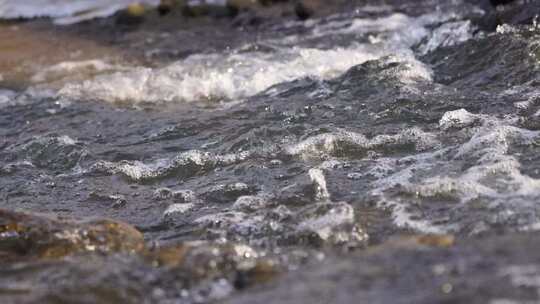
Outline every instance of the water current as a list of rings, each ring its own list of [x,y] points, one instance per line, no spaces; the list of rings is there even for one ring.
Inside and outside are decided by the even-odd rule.
[[[36,70],[24,89],[0,89],[0,207],[10,211],[0,211],[0,259],[5,248],[5,265],[0,271],[0,295],[9,303],[97,303],[198,303],[232,299],[242,289],[277,279],[284,273],[309,277],[327,276],[385,277],[385,271],[358,270],[353,276],[339,256],[353,255],[403,235],[432,235],[436,244],[456,238],[465,242],[510,233],[516,237],[490,242],[481,248],[506,248],[518,239],[540,229],[540,26],[500,24],[495,31],[486,30],[477,22],[489,14],[481,7],[460,0],[407,4],[367,5],[322,18],[269,24],[261,38],[220,51],[206,50],[164,63],[134,65],[100,58],[66,61]],[[6,18],[48,15],[65,24],[75,12],[91,10],[101,17],[117,10],[117,5],[101,6],[100,1],[83,1],[62,11],[34,11],[17,1],[0,2],[0,16]],[[517,256],[496,269],[499,277],[531,284],[532,280]],[[423,250],[416,261],[405,244],[387,250],[396,253],[387,259],[367,256],[382,265],[403,260],[402,265],[422,264]],[[368,303],[390,303],[384,287],[378,286],[379,297],[365,298]],[[490,303],[534,303],[506,300],[494,293]],[[325,260],[322,275],[307,266]],[[407,303],[439,303],[428,297]],[[464,248],[464,257],[484,250]],[[317,294],[313,280],[306,299]],[[337,296],[331,299],[344,303],[351,300]],[[342,281],[344,293],[353,288]],[[539,299],[519,294],[518,299]]]

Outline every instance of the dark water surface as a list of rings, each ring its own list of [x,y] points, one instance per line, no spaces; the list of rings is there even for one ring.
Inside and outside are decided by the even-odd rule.
[[[536,303],[540,298],[539,230],[540,226],[540,145],[540,28],[535,25],[503,25],[491,32],[484,26],[492,13],[460,1],[419,1],[408,4],[370,5],[320,19],[270,23],[233,47],[219,51],[198,43],[188,52],[163,61],[163,49],[148,49],[147,61],[137,66],[99,59],[81,61],[67,60],[37,71],[25,89],[0,91],[0,303],[202,303],[218,301],[237,303]],[[178,49],[187,48],[180,40]]]

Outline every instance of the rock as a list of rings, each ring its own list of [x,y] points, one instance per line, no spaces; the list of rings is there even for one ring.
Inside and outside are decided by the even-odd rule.
[[[234,284],[237,289],[241,289],[257,284],[267,283],[276,277],[280,272],[278,265],[274,261],[262,259],[246,265],[237,273]]]
[[[416,240],[419,244],[432,247],[438,247],[445,248],[453,246],[455,242],[455,237],[452,235],[423,235],[425,236],[420,236],[416,238]]]
[[[100,219],[80,220],[23,213],[0,209],[0,256],[8,256],[15,259],[29,257],[48,259],[56,259],[82,252],[97,252],[101,253],[118,252],[130,253],[143,251],[145,246],[142,234],[133,227],[125,223],[108,219]]]
[[[122,11],[117,14],[116,23],[124,25],[136,25],[141,23],[144,21],[144,17],[146,13],[146,8],[142,4],[138,3],[131,3],[126,9]]]
[[[144,15],[145,13],[145,7],[139,3],[131,3],[126,9],[126,11],[130,16],[135,17],[139,17]]]
[[[279,265],[274,261],[264,257],[260,257],[258,252],[246,245],[238,244],[220,244],[204,242],[188,242],[186,243],[159,248],[149,253],[148,257],[155,266],[164,267],[180,272],[187,273],[191,279],[198,280],[206,280],[214,278],[222,278],[228,276],[232,276],[230,279],[235,281],[235,285],[240,288],[256,283],[267,282],[280,272]]]
[[[161,0],[160,3],[157,8],[159,14],[162,15],[162,16],[167,14],[170,13],[174,6],[174,1],[172,0]]]
[[[157,8],[158,13],[162,16],[168,14],[174,10],[181,8],[186,6],[185,0],[161,0]]]
[[[171,12],[171,11],[174,7],[176,3],[175,2],[177,1],[171,0],[161,0],[158,6],[157,7],[158,13],[161,15],[165,15]]]
[[[295,7],[295,12],[297,16],[300,20],[305,20],[311,17],[317,13],[321,8],[323,6],[323,2],[320,0],[300,0],[296,2]]]
[[[513,2],[516,0],[490,0],[490,3],[495,6],[508,4]]]

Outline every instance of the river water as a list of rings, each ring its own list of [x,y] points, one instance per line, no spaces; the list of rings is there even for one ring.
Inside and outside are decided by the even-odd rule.
[[[333,282],[327,276],[339,278],[331,288],[337,294],[321,301],[346,303],[354,299],[336,295],[358,292],[345,278],[388,279],[388,269],[369,272],[362,257],[390,269],[394,259],[403,272],[390,284],[366,288],[365,303],[389,303],[388,290],[407,303],[439,303],[438,291],[399,292],[411,275],[415,281],[425,263],[479,263],[478,251],[489,255],[506,248],[519,248],[492,262],[490,271],[470,267],[481,291],[490,287],[488,276],[502,279],[499,285],[517,289],[506,294],[491,293],[481,300],[473,298],[475,281],[439,282],[447,295],[462,282],[469,297],[453,298],[470,303],[533,303],[537,298],[537,262],[525,252],[536,249],[526,237],[540,230],[540,130],[540,28],[534,25],[499,25],[495,31],[486,31],[478,24],[489,12],[460,0],[388,5],[367,5],[319,19],[270,23],[258,38],[224,50],[205,50],[167,62],[133,65],[100,58],[65,61],[38,69],[24,89],[0,89],[0,207],[47,218],[60,227],[66,218],[110,218],[129,223],[142,232],[148,252],[182,245],[182,263],[162,267],[146,261],[149,254],[103,252],[85,243],[83,253],[53,260],[31,257],[6,265],[0,278],[0,296],[4,303],[130,302],[137,303],[197,303],[223,300],[257,302],[242,290],[272,276],[270,294],[257,295],[269,303],[317,299],[318,284]],[[456,239],[464,244],[447,257],[439,249],[410,253],[410,245],[392,245],[379,256],[370,250],[403,235],[433,235],[437,244]],[[32,234],[0,229],[0,252],[20,237],[32,240]],[[0,15],[11,17],[24,11],[24,5],[0,1]],[[55,229],[52,239],[71,240],[87,237],[77,234],[86,227],[77,220],[75,234],[59,237]],[[289,291],[287,286],[295,286],[301,296]]]

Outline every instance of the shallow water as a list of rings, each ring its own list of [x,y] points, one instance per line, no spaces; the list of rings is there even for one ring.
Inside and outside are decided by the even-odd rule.
[[[503,25],[494,32],[482,32],[474,22],[486,12],[459,1],[436,5],[369,6],[322,19],[274,24],[260,40],[219,52],[203,52],[157,67],[124,65],[103,60],[65,61],[37,72],[25,91],[0,90],[0,179],[2,208],[79,217],[107,217],[128,222],[142,232],[148,247],[159,248],[187,243],[187,262],[157,268],[152,254],[92,254],[92,249],[60,261],[25,261],[8,265],[0,283],[0,295],[13,302],[108,301],[163,303],[206,302],[222,299],[274,272],[298,271],[331,255],[325,270],[339,274],[343,267],[335,255],[368,247],[403,234],[451,234],[472,244],[471,237],[540,230],[540,170],[538,166],[540,29],[534,25]],[[385,265],[403,249],[399,246],[377,260]],[[476,263],[468,245],[455,251]],[[14,237],[0,229],[0,242]],[[505,247],[505,239],[495,240],[493,246]],[[505,279],[514,268],[499,271]],[[165,248],[156,260],[168,256]]]

